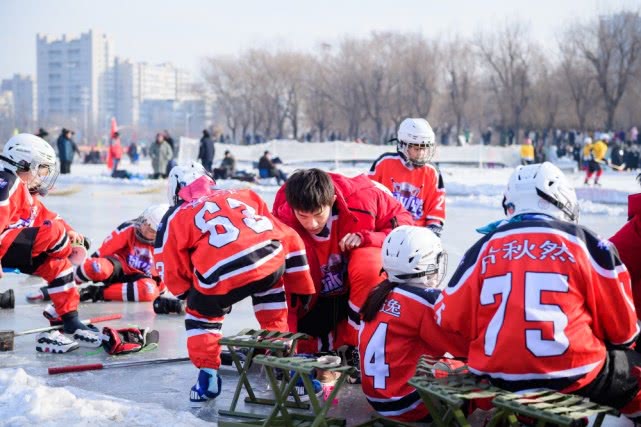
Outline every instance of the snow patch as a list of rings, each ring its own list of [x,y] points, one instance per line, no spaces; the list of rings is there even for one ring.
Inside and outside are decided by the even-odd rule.
[[[185,426],[210,425],[197,418],[190,413],[166,410],[161,405],[134,402],[73,388],[49,387],[41,380],[28,375],[25,370],[21,369],[0,369],[0,415],[3,425],[14,426],[32,426],[89,425],[93,427],[104,426],[118,426],[122,425],[137,426],[166,425],[168,419],[175,426]]]

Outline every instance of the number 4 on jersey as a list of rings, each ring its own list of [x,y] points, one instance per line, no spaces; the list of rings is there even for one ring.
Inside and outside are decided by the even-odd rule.
[[[375,389],[386,389],[386,378],[390,376],[389,364],[386,363],[385,352],[386,345],[387,323],[380,323],[372,335],[366,348],[363,363],[363,368],[365,375],[369,376],[374,378],[373,385]]]

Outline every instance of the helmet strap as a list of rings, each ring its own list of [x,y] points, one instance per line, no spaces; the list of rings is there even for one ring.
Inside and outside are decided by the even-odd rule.
[[[567,206],[558,200],[553,198],[549,195],[545,193],[536,187],[537,195],[543,199],[556,207],[560,210],[565,214],[566,214],[570,221],[576,221],[576,215],[567,208]]]
[[[16,167],[16,172],[25,172],[29,171],[29,168],[26,168],[13,160],[2,155],[0,155],[0,160],[13,166]]]

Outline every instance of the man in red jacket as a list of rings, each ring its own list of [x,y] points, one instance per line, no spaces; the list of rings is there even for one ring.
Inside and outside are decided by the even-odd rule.
[[[634,303],[638,318],[641,319],[641,193],[629,195],[628,202],[628,222],[613,236],[610,239],[617,249],[620,257],[630,273]],[[641,174],[639,174],[636,179],[641,183]]]
[[[385,238],[397,225],[413,225],[413,219],[400,203],[389,194],[380,189],[365,175],[351,178],[314,169],[296,171],[279,190],[274,201],[274,215],[299,233],[305,244],[310,270],[317,292],[307,304],[300,304],[297,312],[290,311],[289,322],[290,330],[303,332],[315,337],[313,342],[300,342],[298,351],[312,353],[337,349],[344,345],[356,347],[358,343],[359,311],[371,289],[381,281],[381,248]]]

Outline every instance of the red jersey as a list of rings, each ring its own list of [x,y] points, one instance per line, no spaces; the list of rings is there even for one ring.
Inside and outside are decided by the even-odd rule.
[[[628,214],[629,220],[610,240],[616,247],[621,259],[629,271],[631,278],[633,294],[637,315],[641,320],[641,194],[634,194],[628,196]]]
[[[340,249],[337,223],[338,217],[338,210],[335,204],[332,208],[332,212],[322,232],[316,235],[310,235],[311,240],[315,242],[315,254],[320,266],[320,277],[319,296],[326,296],[343,294],[347,292],[347,259]]]
[[[124,275],[137,274],[142,274],[148,277],[159,278],[159,275],[154,263],[153,249],[153,245],[141,242],[136,236],[136,230],[137,224],[133,221],[128,221],[117,227],[103,242],[101,246],[93,256],[96,257],[113,257],[121,261]]]
[[[609,242],[600,238],[582,226],[550,219],[540,215],[527,215],[522,221],[505,224],[481,239],[467,252],[436,306],[437,320],[444,329],[461,333],[470,343],[468,366],[473,373],[489,375],[499,385],[510,390],[538,387],[544,387],[570,392],[588,384],[597,376],[606,359],[606,344],[627,346],[633,342],[639,330],[632,300],[629,274]]]
[[[184,295],[193,285],[200,293],[208,295],[223,295],[269,275],[285,264],[285,289],[288,293],[305,294],[314,294],[314,288],[309,271],[303,243],[298,234],[271,215],[264,201],[252,190],[210,190],[208,182],[198,180],[180,191],[182,200],[192,200],[171,208],[165,216],[158,232],[155,253],[157,265],[169,290],[176,296]]]
[[[371,167],[369,174],[370,178],[382,184],[390,190],[395,198],[410,212],[417,226],[438,225],[443,225],[445,220],[445,190],[442,177],[437,167],[429,163],[421,167],[416,167],[406,161],[397,153],[386,153],[377,159]]]
[[[434,316],[433,305],[441,292],[435,289],[428,289],[407,285],[398,285],[388,295],[383,305],[373,321],[361,323],[359,336],[362,388],[371,406],[382,415],[397,418],[403,420],[403,414],[408,413],[421,404],[421,399],[416,390],[406,383],[414,374],[419,358],[426,353],[439,358],[447,352],[456,356],[463,356],[468,353],[462,337],[444,331],[437,325]]]
[[[64,225],[66,230],[72,230],[72,228],[54,212],[47,209],[41,201],[38,195],[34,195],[30,194],[28,187],[17,175],[5,169],[0,171],[0,234],[9,229],[32,227],[37,227],[43,224],[45,220],[56,221],[61,221]]]

